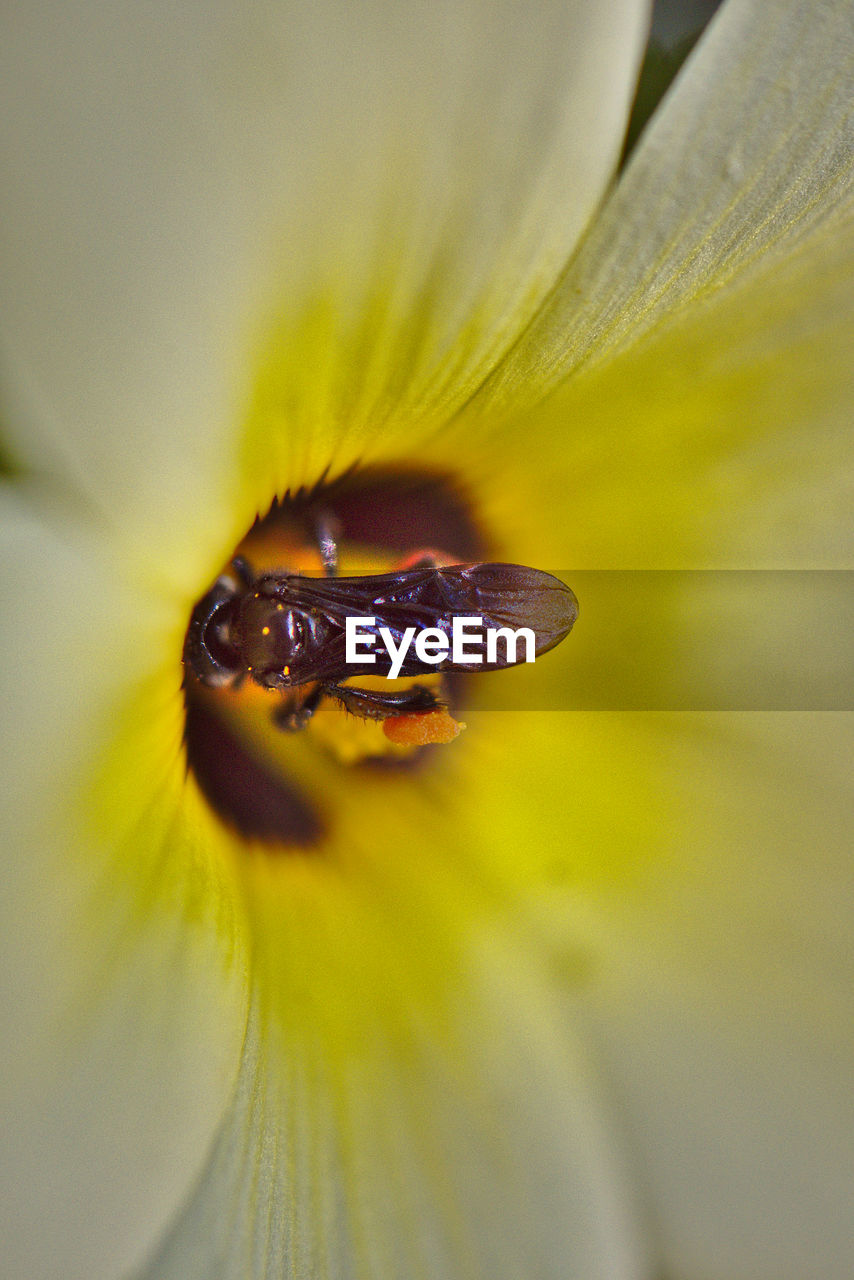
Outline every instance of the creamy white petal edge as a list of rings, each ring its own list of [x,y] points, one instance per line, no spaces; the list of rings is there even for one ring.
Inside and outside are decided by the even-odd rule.
[[[851,218],[854,187],[854,31],[849,0],[729,0],[717,14],[637,148],[628,168],[552,297],[487,388],[483,404],[528,399],[531,380],[545,391],[585,363],[598,364],[657,326],[677,321],[692,302],[739,284],[743,277],[797,252],[800,244]]]
[[[645,1188],[663,1276],[677,1280],[845,1280],[854,1269],[852,1151],[854,1144],[854,949],[852,945],[851,760],[854,753],[854,717],[849,713],[777,713],[708,717],[663,715],[637,718],[639,747],[664,767],[659,801],[672,809],[671,837],[635,885],[610,898],[575,890],[537,905],[561,946],[590,951],[603,959],[595,984],[574,996],[566,1014],[577,1029],[588,1028],[588,1046],[620,1104],[639,1185]]]
[[[156,752],[126,760],[127,780],[109,841],[81,818],[85,789],[115,733],[124,691],[137,688],[163,643],[163,604],[139,587],[132,592],[122,585],[116,558],[66,520],[61,537],[42,521],[22,492],[0,494],[0,630],[3,650],[2,891],[0,895],[0,1017],[3,1027],[3,1069],[0,1078],[0,1225],[4,1275],[13,1280],[107,1280],[123,1273],[150,1248],[202,1161],[234,1087],[246,1022],[246,965],[227,887],[216,883],[215,868],[183,826],[162,781],[175,766],[159,733]],[[163,680],[143,713],[157,726],[163,715]]]
[[[67,10],[39,2],[10,11],[4,30],[0,88],[4,175],[4,264],[0,309],[6,428],[24,461],[72,480],[117,526],[137,555],[145,544],[168,560],[185,555],[187,576],[227,547],[221,511],[231,487],[257,330],[273,314],[298,317],[329,303],[346,328],[384,297],[386,328],[392,336],[379,395],[398,392],[402,367],[407,397],[454,403],[468,394],[512,341],[556,277],[601,196],[617,156],[645,30],[647,3],[543,0],[532,10],[510,2],[439,0],[406,5],[376,0],[368,4],[154,6],[87,4]]]
[[[852,414],[851,13],[849,5],[733,5],[727,7],[697,53],[566,280],[589,300],[567,341],[565,297],[521,346],[496,394],[512,396],[517,379],[565,374],[583,360],[596,367],[554,402],[553,430],[589,432],[567,495],[583,554],[595,563],[851,565]],[[852,716],[842,713],[649,718],[642,753],[660,762],[662,785],[655,798],[672,810],[671,833],[631,892],[575,892],[537,904],[562,944],[605,957],[602,977],[571,1005],[571,1018],[586,1020],[630,1124],[639,1183],[647,1187],[659,1234],[663,1274],[680,1280],[845,1280],[852,1272],[854,1107],[854,960],[851,910]],[[594,527],[611,510],[617,536]],[[632,340],[660,325],[634,352]],[[636,240],[638,270],[626,270]]]
[[[521,512],[536,503],[547,511],[566,511],[566,521],[552,520],[538,537],[553,563],[585,568],[692,569],[854,568],[850,515],[854,494],[850,412],[854,391],[850,354],[854,340],[854,220],[791,245],[791,252],[776,254],[765,270],[747,274],[607,362],[581,370],[538,409],[508,419],[525,423],[525,433],[508,431],[501,462],[515,478],[514,502]],[[542,455],[564,457],[564,466],[537,470],[530,460]],[[536,543],[515,538],[521,558],[536,552]],[[477,427],[488,437],[490,416],[480,416]],[[521,521],[507,510],[503,522]]]
[[[457,975],[458,1005],[452,1012],[453,1032],[445,1044],[420,1037],[416,1026],[408,1046],[366,1032],[359,1051],[339,1074],[303,1046],[281,1044],[251,1025],[239,1088],[199,1186],[140,1279],[185,1280],[190,1277],[327,1277],[331,1280],[426,1280],[577,1276],[589,1280],[643,1280],[651,1262],[634,1193],[607,1115],[607,1100],[579,1042],[560,1031],[559,1007],[550,1002],[548,977],[503,933],[471,941],[471,968]]]

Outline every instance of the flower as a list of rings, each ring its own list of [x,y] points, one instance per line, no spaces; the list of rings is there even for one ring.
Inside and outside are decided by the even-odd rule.
[[[13,1276],[247,1276],[841,1276],[849,1272],[852,1025],[850,950],[850,713],[480,712],[430,771],[400,779],[358,775],[294,737],[287,768],[329,811],[332,832],[314,857],[264,853],[231,836],[185,773],[180,653],[191,608],[255,517],[276,495],[354,466],[423,464],[464,478],[483,526],[522,563],[590,568],[849,568],[851,341],[851,33],[847,4],[728,0],[609,194],[644,33],[642,4],[376,4],[370,6],[21,9],[8,22],[0,115],[11,187],[3,291],[4,424],[17,471],[3,494],[5,674],[4,1123],[6,1265]]]

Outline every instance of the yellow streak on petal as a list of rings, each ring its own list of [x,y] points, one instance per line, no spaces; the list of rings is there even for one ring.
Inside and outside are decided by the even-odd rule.
[[[115,850],[121,850],[125,872],[140,883],[139,906],[141,911],[171,907],[181,910],[190,926],[213,926],[220,935],[224,960],[233,957],[243,931],[231,856],[232,840],[199,797],[187,778],[183,746],[184,708],[180,685],[180,665],[175,661],[138,686],[111,721],[109,749],[101,758],[85,798],[84,813],[93,833]]]
[[[846,515],[854,498],[850,460],[850,353],[854,339],[854,315],[850,279],[854,250],[853,225],[827,224],[782,261],[755,272],[596,369],[580,374],[538,409],[506,419],[493,446],[504,475],[513,475],[512,510],[506,483],[487,483],[481,490],[487,517],[507,530],[521,559],[539,553],[538,564],[583,568],[652,568],[846,566],[853,559]],[[441,456],[467,437],[470,457],[489,420],[474,419],[435,451]],[[549,513],[540,525],[523,514],[534,509]]]

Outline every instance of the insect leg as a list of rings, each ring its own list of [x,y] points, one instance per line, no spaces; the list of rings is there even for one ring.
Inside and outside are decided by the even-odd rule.
[[[340,522],[330,512],[319,512],[315,519],[315,529],[325,577],[336,577],[338,570],[338,557],[337,538],[340,532]]]
[[[433,691],[423,686],[415,685],[405,690],[384,692],[377,690],[331,684],[323,685],[323,692],[335,700],[347,711],[360,718],[382,720],[389,717],[435,710],[445,705]]]
[[[254,573],[246,559],[237,555],[231,562],[231,567],[243,586],[250,588],[254,585],[256,578]]]
[[[272,712],[272,718],[276,727],[286,732],[297,732],[305,727],[317,708],[326,690],[322,684],[318,684],[295,711],[289,701],[285,701]]]

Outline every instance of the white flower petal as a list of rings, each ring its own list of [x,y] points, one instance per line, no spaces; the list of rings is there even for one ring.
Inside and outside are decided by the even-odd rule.
[[[576,1044],[554,1034],[555,1010],[544,998],[545,976],[530,977],[506,938],[481,958],[483,980],[458,978],[460,1026],[446,1045],[388,1028],[378,1041],[366,1027],[359,1054],[336,1068],[309,1043],[280,1045],[252,1027],[240,1087],[198,1188],[143,1276],[164,1280],[323,1275],[342,1280],[446,1280],[450,1277],[583,1277],[587,1280],[638,1280],[647,1275],[648,1251],[622,1163],[602,1114],[603,1099]]]
[[[598,202],[616,157],[643,38],[646,0],[626,0],[604,7],[589,0],[543,0],[532,10],[512,3],[440,2],[239,6],[222,1],[202,7],[85,4],[70,10],[39,2],[10,11],[4,32],[0,94],[6,199],[4,268],[0,303],[7,396],[5,419],[17,452],[28,464],[67,474],[118,522],[166,557],[195,536],[222,550],[228,543],[209,532],[233,474],[247,396],[247,350],[265,316],[281,317],[289,373],[277,433],[301,432],[294,453],[309,447],[303,431],[339,427],[358,375],[362,428],[384,417],[387,397],[400,403],[402,369],[410,410],[467,396],[543,297]],[[324,404],[335,420],[317,422],[317,405]],[[335,440],[323,439],[324,466]],[[307,330],[319,340],[306,352]]]
[[[850,512],[854,496],[851,435],[852,371],[850,353],[854,344],[854,224],[820,230],[773,263],[744,276],[606,363],[583,369],[536,410],[511,414],[500,445],[503,469],[515,480],[512,495],[503,494],[497,480],[492,483],[496,503],[503,502],[499,526],[523,525],[518,513],[538,509],[566,512],[540,534],[540,563],[587,568],[850,568],[854,562]],[[534,537],[520,529],[515,552],[521,559],[536,553]],[[478,416],[478,430],[486,438],[491,416]]]
[[[122,680],[132,689],[163,639],[163,614],[140,585],[129,591],[119,568],[68,521],[61,538],[51,533],[27,503],[2,495],[2,604],[4,743],[0,987],[4,1048],[0,1100],[3,1151],[0,1214],[4,1277],[114,1278],[148,1251],[202,1163],[233,1086],[245,1027],[246,991],[238,921],[229,916],[229,896],[218,881],[214,850],[205,850],[175,803],[183,776],[174,759],[180,740],[180,668],[144,702],[134,740],[110,787],[98,779],[99,768],[109,765],[125,708],[116,693]],[[178,703],[177,741],[169,739]]]
[[[854,31],[849,0],[728,0],[709,27],[641,141],[630,164],[555,293],[490,386],[488,400],[510,396],[531,400],[531,380],[542,392],[586,362],[598,363],[661,323],[680,320],[687,305],[741,282],[743,277],[799,252],[803,242],[821,234],[830,238],[843,221],[850,221],[854,191]]]
[[[657,804],[669,810],[671,837],[654,858],[638,849],[635,872],[613,895],[580,892],[553,913],[553,927],[602,957],[600,972],[570,1013],[586,1021],[599,1041],[604,1067],[622,1101],[638,1173],[659,1218],[663,1274],[682,1280],[846,1280],[854,1268],[852,1150],[854,1135],[854,954],[851,938],[851,844],[853,717],[849,714],[652,718],[645,727],[646,754],[663,765]]]

